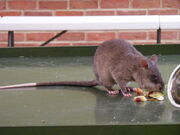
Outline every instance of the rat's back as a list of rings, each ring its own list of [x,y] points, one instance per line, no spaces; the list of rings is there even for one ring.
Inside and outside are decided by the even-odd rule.
[[[126,41],[121,39],[115,39],[107,41],[106,41],[99,46],[96,51],[94,58],[94,72],[98,81],[101,82],[105,82],[113,81],[112,76],[110,72],[114,69],[115,69],[118,64],[118,69],[125,68],[129,68],[125,66],[129,63],[130,60],[132,63],[134,55],[135,56],[141,56],[143,55],[132,46],[134,45],[132,45]]]
[[[138,51],[128,42],[124,40],[120,39],[114,39],[112,40],[106,41],[99,46],[96,51],[95,56],[98,55],[102,55],[106,57],[107,55],[109,58],[109,54],[110,56],[117,55],[121,55],[119,56],[130,54],[128,53],[136,54],[140,55]]]

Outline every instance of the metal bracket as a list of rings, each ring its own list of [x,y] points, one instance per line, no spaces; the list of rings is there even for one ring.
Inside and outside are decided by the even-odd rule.
[[[160,44],[161,42],[161,29],[160,27],[157,31],[157,44]]]
[[[8,31],[8,47],[14,47],[14,31]]]
[[[59,33],[47,41],[40,45],[41,46],[45,46],[46,45],[55,39],[59,37],[67,32],[67,30],[63,30],[63,31]]]

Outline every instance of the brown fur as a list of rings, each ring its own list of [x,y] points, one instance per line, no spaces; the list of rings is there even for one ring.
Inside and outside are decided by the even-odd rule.
[[[149,59],[144,56],[138,51],[129,43],[127,41],[118,39],[113,39],[115,40],[110,40],[103,43],[96,51],[94,58],[94,71],[96,78],[97,82],[105,87],[109,90],[112,89],[113,85],[118,84],[120,87],[123,93],[127,93],[126,88],[126,84],[131,81],[137,81],[141,88],[145,88],[153,90],[158,90],[163,88],[164,84],[156,64],[158,59],[154,56],[153,55],[151,59]],[[149,76],[153,75],[154,74],[158,77],[157,84],[151,82]],[[145,64],[142,63],[144,62]]]

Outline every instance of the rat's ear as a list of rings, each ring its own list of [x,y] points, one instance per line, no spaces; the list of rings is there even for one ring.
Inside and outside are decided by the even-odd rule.
[[[140,65],[145,68],[148,69],[148,61],[144,59],[143,58],[140,62]]]
[[[153,54],[150,59],[152,62],[157,63],[158,61],[158,56],[154,54]]]

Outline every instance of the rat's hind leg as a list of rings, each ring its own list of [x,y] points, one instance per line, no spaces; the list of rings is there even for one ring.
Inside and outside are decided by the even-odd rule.
[[[115,85],[114,81],[107,80],[109,81],[103,81],[102,84],[106,89],[109,95],[118,95],[119,94],[119,90],[115,90],[111,88],[114,86],[114,83]]]
[[[97,71],[96,64],[94,64],[93,67],[94,74],[96,79],[95,80],[99,83],[97,84],[102,85],[100,78],[100,77]]]
[[[100,76],[96,75],[96,78],[99,84],[105,87],[107,92],[108,92],[109,95],[115,95],[119,94],[119,91],[117,90],[113,90],[112,87],[114,86],[115,82],[111,77],[107,77],[102,75]]]
[[[119,94],[119,90],[114,90],[113,91],[112,86],[104,86],[106,89],[109,95],[118,95]]]
[[[109,73],[110,72],[106,69],[102,69],[98,68],[98,70],[96,65],[95,63],[93,68],[96,79],[96,81],[97,81],[99,85],[101,85],[105,87],[109,95],[115,95],[119,94],[119,92],[117,89],[116,91],[111,88],[114,86],[115,82]]]

